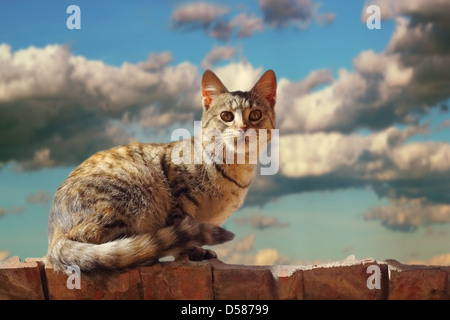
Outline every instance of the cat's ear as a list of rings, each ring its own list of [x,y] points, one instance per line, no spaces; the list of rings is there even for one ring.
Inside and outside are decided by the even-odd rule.
[[[211,103],[214,98],[219,95],[223,93],[227,93],[228,91],[219,78],[210,70],[206,70],[203,74],[201,88],[202,86],[202,103],[205,110],[208,110]]]
[[[252,93],[265,99],[269,104],[273,108],[276,102],[276,95],[277,83],[276,76],[273,70],[267,70],[261,77],[251,90]]]

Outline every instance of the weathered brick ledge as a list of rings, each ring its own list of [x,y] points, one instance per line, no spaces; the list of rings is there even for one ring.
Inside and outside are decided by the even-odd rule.
[[[356,260],[353,255],[343,260],[323,265],[305,266],[285,265],[263,266],[228,265],[218,260],[198,262],[164,262],[153,266],[137,268],[112,277],[106,281],[81,274],[79,280],[80,288],[68,289],[76,284],[73,276],[63,273],[56,273],[50,268],[45,266],[41,258],[28,258],[22,263],[17,256],[0,263],[0,299],[48,299],[52,300],[69,299],[139,299],[228,300],[261,299],[268,300],[303,299],[307,300],[326,299],[367,299],[371,300],[450,299],[450,287],[449,280],[450,266],[433,266],[405,265],[393,260],[378,261],[371,259]]]

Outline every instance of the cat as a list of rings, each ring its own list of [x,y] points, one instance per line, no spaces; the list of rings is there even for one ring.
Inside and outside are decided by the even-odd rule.
[[[177,163],[171,159],[175,156],[185,156],[181,144],[193,145],[191,157],[198,146],[196,137],[160,144],[133,143],[98,152],[86,160],[69,175],[56,191],[48,222],[48,251],[44,261],[56,271],[65,271],[67,266],[76,265],[85,273],[108,272],[121,272],[135,267],[157,263],[164,256],[187,257],[191,260],[198,261],[217,257],[215,251],[201,247],[212,246],[232,240],[235,234],[221,227],[224,221],[243,204],[255,172],[255,164],[249,162],[249,148],[245,149],[245,163],[237,163],[238,150],[232,155],[234,161],[226,161],[220,158],[235,147],[238,140],[248,142],[247,131],[252,131],[258,139],[261,129],[267,129],[267,142],[270,142],[270,131],[275,128],[276,77],[272,69],[265,72],[249,92],[238,91],[230,92],[212,71],[206,70],[203,75],[201,84],[203,112],[201,121],[203,133],[210,129],[228,134],[222,143],[215,144],[217,152],[203,152],[203,162]],[[205,145],[212,140],[204,139],[201,146],[206,151]],[[230,145],[229,132],[234,132]]]

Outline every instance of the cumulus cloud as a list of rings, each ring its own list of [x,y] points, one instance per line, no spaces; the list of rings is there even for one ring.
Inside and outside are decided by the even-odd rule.
[[[297,101],[302,97],[311,93],[320,86],[330,84],[333,82],[333,76],[331,70],[322,69],[313,71],[303,79],[293,82],[285,78],[278,79],[276,113],[277,111],[277,125],[283,134],[298,133],[303,131],[301,125],[297,116],[296,117],[297,112],[301,113],[296,106]]]
[[[167,114],[176,109],[177,113],[186,114],[184,118],[192,118],[192,114],[201,109],[200,98],[200,76],[196,67],[186,61],[174,66],[167,65],[172,59],[171,53],[150,54],[147,61],[136,64],[125,63],[120,67],[109,66],[100,61],[89,60],[81,56],[74,56],[66,46],[50,45],[43,48],[32,47],[12,52],[10,46],[3,43],[0,47],[0,64],[2,71],[0,77],[0,163],[15,162],[17,170],[33,170],[46,167],[77,164],[96,151],[116,145],[130,142],[132,138],[119,123],[127,115],[128,119],[134,119],[146,108],[154,106],[156,112]],[[165,122],[177,121],[181,118],[173,112],[174,118]]]
[[[450,204],[435,204],[429,203],[426,199],[422,198],[410,199],[412,198],[403,198],[397,199],[390,199],[390,203],[388,206],[376,207],[369,210],[364,214],[365,219],[370,220],[380,220],[383,225],[392,230],[409,231],[415,231],[420,226],[436,223],[446,223],[450,222]]]
[[[285,118],[280,119],[280,128],[290,131],[313,132],[327,132],[336,131],[344,133],[350,133],[361,128],[380,130],[395,124],[417,124],[421,116],[428,113],[433,108],[440,108],[450,96],[450,75],[447,71],[450,65],[450,45],[447,39],[450,32],[449,13],[449,1],[377,1],[385,15],[384,19],[395,17],[397,25],[394,32],[385,50],[379,53],[369,50],[361,52],[353,61],[354,70],[350,71],[343,69],[339,70],[337,79],[323,89],[305,94],[291,96]]]
[[[397,168],[393,169],[392,152],[398,148],[403,148],[406,140],[417,133],[424,132],[425,128],[418,126],[402,130],[392,127],[377,133],[365,136],[357,134],[325,133],[306,134],[300,135],[293,134],[280,137],[280,171],[285,176],[298,178],[324,175],[341,171],[347,176],[355,176],[368,179],[373,178],[383,180],[394,178],[399,174]],[[427,144],[419,144],[426,148]],[[398,166],[404,163],[399,161]]]
[[[252,36],[255,32],[264,30],[264,23],[262,19],[258,17],[253,14],[249,14],[244,12],[236,16],[230,21],[230,25],[238,28],[237,38],[244,38]]]
[[[254,68],[249,62],[243,61],[238,62],[232,62],[224,66],[218,67],[213,70],[222,81],[229,91],[241,90],[242,91],[250,90],[253,86],[258,80],[264,71],[262,67]]]
[[[216,47],[215,47],[207,54],[205,58],[202,62],[202,66],[206,69],[210,69],[213,65],[222,60],[228,60],[233,59],[236,53],[236,48],[227,46],[218,46]]]
[[[247,204],[259,205],[289,193],[297,192],[335,190],[352,187],[365,187],[370,186],[381,197],[397,199],[404,197],[409,198],[426,198],[430,204],[449,204],[450,194],[450,144],[442,142],[411,142],[407,141],[413,136],[427,132],[427,126],[412,126],[405,129],[400,129],[393,127],[369,135],[333,133],[295,134],[280,136],[279,161],[279,174],[272,176],[258,176],[247,197]]]
[[[355,72],[350,72],[344,69],[339,70],[338,77],[332,84],[320,90],[304,95],[294,96],[289,112],[289,116],[282,120],[280,127],[290,131],[295,130],[303,132],[313,132],[334,131],[349,133],[360,128],[366,128],[377,130],[384,128],[396,123],[412,124],[417,121],[416,113],[428,111],[428,106],[418,102],[412,97],[417,95],[409,88],[414,72],[412,67],[404,67],[401,63],[398,55],[375,54],[371,51],[364,51],[354,59]]]
[[[281,228],[286,227],[290,225],[289,223],[284,223],[279,221],[276,217],[272,216],[264,216],[260,214],[257,214],[250,217],[248,217],[238,218],[234,219],[234,223],[240,225],[250,224],[252,228],[260,230],[264,230],[264,229],[277,227]]]
[[[197,67],[186,61],[174,66],[168,64],[173,60],[170,52],[151,53],[146,61],[135,64],[125,63],[119,67],[107,65],[100,61],[89,60],[81,56],[73,56],[67,47],[56,45],[49,45],[43,48],[32,47],[12,52],[9,45],[3,44],[0,47],[0,64],[5,72],[0,73],[0,164],[12,162],[15,169],[19,171],[36,170],[45,167],[54,167],[64,165],[77,165],[95,152],[117,145],[128,143],[134,140],[128,129],[132,127],[157,130],[199,119],[202,110],[200,85],[201,76]],[[262,68],[256,68],[244,61],[228,64],[215,70],[230,90],[250,89],[262,73]],[[233,55],[233,47],[213,51],[207,58],[210,64]]]
[[[386,10],[384,18],[396,18],[397,26],[385,50],[379,53],[369,50],[362,52],[353,59],[354,71],[339,70],[336,79],[332,79],[331,73],[323,70],[294,83],[286,79],[279,79],[277,111],[277,123],[282,134],[280,138],[280,170],[277,176],[257,177],[254,186],[254,192],[249,193],[247,201],[252,204],[260,204],[291,192],[334,190],[343,188],[371,186],[378,195],[390,199],[390,206],[369,209],[365,219],[379,219],[387,228],[405,231],[415,231],[419,226],[448,222],[448,210],[450,195],[450,145],[446,142],[409,142],[413,136],[428,133],[430,124],[418,125],[420,118],[434,108],[438,108],[440,112],[448,112],[447,103],[450,93],[450,77],[448,72],[450,48],[446,38],[450,35],[448,1],[430,1],[378,1]],[[446,130],[448,125],[444,120],[434,130]],[[369,133],[363,134],[357,133],[359,128],[369,129]],[[398,124],[405,124],[404,129],[399,129]]]

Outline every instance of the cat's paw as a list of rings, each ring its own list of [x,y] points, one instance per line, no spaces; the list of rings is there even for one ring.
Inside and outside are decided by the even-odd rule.
[[[187,255],[190,261],[201,261],[203,260],[217,258],[217,254],[212,250],[211,250],[198,247],[196,248],[190,249],[185,251],[184,254]]]

